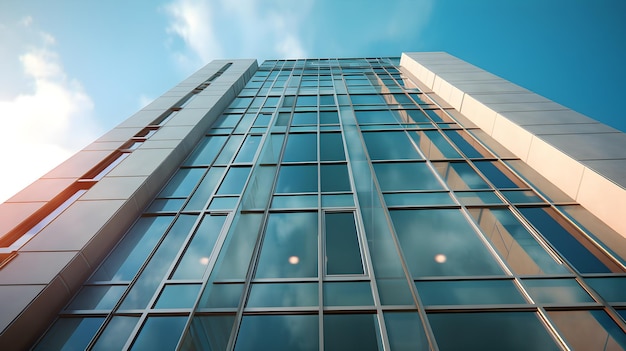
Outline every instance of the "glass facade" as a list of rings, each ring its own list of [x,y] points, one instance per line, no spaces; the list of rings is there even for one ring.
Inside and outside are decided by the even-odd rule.
[[[546,185],[494,141],[466,122],[464,117],[401,72],[397,58],[266,60],[204,136],[160,193],[58,317],[34,349],[231,350],[487,350],[609,350],[626,349],[625,319],[626,315],[626,261],[593,234],[607,229],[566,195]]]

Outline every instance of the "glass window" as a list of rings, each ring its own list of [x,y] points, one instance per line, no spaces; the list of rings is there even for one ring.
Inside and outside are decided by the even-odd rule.
[[[492,205],[503,204],[503,202],[495,193],[490,191],[472,192],[458,192],[454,192],[460,203],[466,206],[478,206],[492,204]]]
[[[419,281],[415,282],[418,293],[424,305],[470,305],[493,304],[526,304],[526,302],[515,285],[512,280],[460,280],[458,281]]]
[[[296,162],[317,161],[317,133],[291,133],[288,137],[283,157],[283,162]]]
[[[181,168],[173,177],[165,188],[159,195],[159,197],[187,197],[191,192],[204,174],[206,170],[205,168]]]
[[[187,165],[210,165],[213,161],[218,153],[221,149],[225,142],[228,136],[208,136],[203,139],[196,148],[193,152],[187,159],[184,164]]]
[[[295,165],[291,166],[281,166],[276,186],[276,193],[288,193],[311,192],[317,192],[318,187],[317,172],[317,165]]]
[[[324,350],[327,351],[339,350],[337,351],[352,350],[358,350],[362,351],[371,350],[383,350],[380,340],[381,340],[377,326],[377,322],[376,315],[370,314],[325,314],[323,318],[324,324]]]
[[[84,350],[87,346],[98,329],[104,320],[104,317],[87,317],[85,318],[59,318],[35,348],[35,350]],[[9,347],[9,345],[4,346]]]
[[[626,302],[626,278],[620,277],[614,277],[610,278],[589,278],[585,280],[588,284],[608,302]]]
[[[263,214],[255,213],[243,213],[235,216],[226,236],[226,241],[222,245],[219,256],[212,274],[218,279],[244,279],[247,273],[248,269],[263,217]]]
[[[141,217],[124,237],[120,243],[103,263],[92,277],[91,281],[131,281],[139,269],[167,229],[174,218],[173,216],[159,216],[157,217]]]
[[[326,264],[326,271],[328,275],[341,274],[364,274],[359,243],[355,222],[354,213],[326,213],[325,216]]]
[[[366,94],[358,95],[352,94],[354,95],[350,95],[351,100],[353,105],[358,105],[362,104],[367,105],[378,105],[385,104],[385,102],[381,95],[370,94]]]
[[[331,105],[335,105],[334,95],[320,95],[320,105],[325,106]]]
[[[373,165],[380,187],[382,191],[424,190],[443,190],[443,188],[426,163],[416,162],[406,162],[401,163],[376,163]]]
[[[210,168],[208,172],[194,192],[186,206],[185,205],[185,210],[198,211],[203,209],[210,196],[216,189],[217,185],[221,179],[226,169],[225,167],[214,167],[216,166]]]
[[[322,196],[322,207],[354,207],[354,199],[352,194],[326,194]]]
[[[511,190],[507,191],[500,191],[505,197],[509,201],[514,204],[539,203],[544,203],[544,201],[531,190],[521,191],[516,191]]]
[[[345,160],[344,146],[343,143],[341,133],[320,133],[320,157],[321,161],[341,161]]]
[[[84,286],[67,308],[69,310],[79,309],[80,310],[99,310],[112,309],[118,301],[122,294],[126,289],[126,285],[120,286]]]
[[[453,205],[457,204],[453,201],[448,192],[420,192],[418,193],[392,193],[384,194],[385,203],[389,206],[426,206],[449,205]]]
[[[316,125],[317,123],[317,112],[295,112],[293,115],[292,125]]]
[[[235,351],[250,350],[258,350],[293,351],[304,350],[317,351],[319,343],[319,320],[318,315],[244,315],[241,324],[235,347]]]
[[[452,190],[490,189],[489,185],[472,169],[470,165],[464,162],[438,162],[432,164],[447,184]]]
[[[522,225],[508,209],[497,209],[478,208],[468,210],[492,245],[498,252],[512,270],[518,274],[552,274],[567,273],[568,269],[561,263],[556,261],[553,256],[549,254],[527,229]]]
[[[413,132],[410,132],[410,135],[423,153],[424,153],[429,160],[462,158],[460,155],[438,131],[417,131]]]
[[[155,308],[192,308],[198,296],[200,289],[200,284],[179,284],[173,285],[165,285],[165,286],[155,305]]]
[[[560,350],[551,336],[543,326],[537,315],[533,312],[481,312],[477,313],[429,313],[428,318],[440,351],[455,350],[507,350],[511,351],[544,350]]]
[[[299,95],[297,98],[296,102],[296,106],[317,106],[317,95]]]
[[[374,305],[371,288],[369,282],[325,282],[323,287],[324,289],[324,306],[370,306]]]
[[[594,310],[590,311],[548,311],[547,313],[559,332],[564,338],[567,344],[574,350],[622,350],[626,349],[626,335],[616,323],[602,310]]]
[[[131,350],[172,350],[176,348],[186,322],[188,317],[186,316],[154,316],[148,318],[140,331],[131,348]]]
[[[266,139],[262,155],[260,158],[261,162],[267,164],[276,164],[278,161],[282,147],[285,134],[272,134]]]
[[[255,135],[249,135],[245,140],[238,154],[233,162],[240,163],[252,162],[261,141],[261,136]]]
[[[226,218],[226,216],[205,215],[201,223],[195,233],[189,245],[183,255],[173,275],[173,279],[202,279],[209,263],[209,259],[215,243],[219,235]]]
[[[147,213],[154,212],[176,212],[180,210],[184,203],[185,203],[186,199],[155,199],[146,211]]]
[[[226,143],[224,147],[216,159],[215,163],[221,165],[228,164],[232,158],[239,148],[243,140],[244,136],[240,135],[232,135]]]
[[[503,166],[503,165],[496,161],[475,161],[474,164],[480,171],[495,187],[500,189],[507,188],[511,188],[526,187],[526,185],[519,179]]]
[[[213,210],[211,211],[220,210],[233,210],[237,204],[239,197],[214,197],[211,202],[208,208],[208,210]]]
[[[243,284],[217,284],[213,284],[207,285],[200,301],[199,307],[210,308],[237,308],[239,304],[243,290]]]
[[[251,167],[231,167],[228,171],[217,192],[217,194],[223,195],[226,194],[240,194],[242,191],[247,179],[250,172]]]
[[[474,139],[463,131],[445,130],[444,133],[459,148],[468,158],[473,158],[494,157],[484,148]]]
[[[540,233],[579,271],[583,273],[596,273],[621,272],[621,268],[617,264],[612,261],[579,232],[574,226],[567,222],[556,212],[548,208],[539,208],[520,208],[519,210]]]
[[[257,268],[256,277],[261,278],[317,277],[317,267],[318,217],[316,212],[300,212],[298,213],[270,213]]]
[[[225,315],[196,316],[192,319],[191,324],[182,345],[182,350],[226,350],[235,318],[235,315]]]
[[[432,210],[391,210],[390,214],[408,266],[414,277],[427,276],[457,276],[480,275],[497,275],[502,274],[502,270],[478,237],[460,211],[455,209],[436,209]]]
[[[350,178],[348,173],[347,164],[323,164],[320,166],[321,188],[321,192],[349,192],[351,189],[350,182]]]
[[[233,102],[229,107],[230,108],[246,108],[249,106],[253,99],[251,98],[245,98],[237,97],[239,98],[235,98]]]
[[[403,123],[411,124],[418,123],[429,123],[430,121],[426,116],[421,110],[394,110],[393,112],[397,114],[398,119]]]
[[[283,307],[306,306],[318,306],[319,300],[317,283],[256,283],[251,286],[250,294],[248,298],[247,307]]]
[[[386,305],[414,305],[413,296],[409,288],[408,281],[404,278],[383,278],[377,277],[377,285],[380,297],[381,304]]]
[[[536,303],[554,303],[569,304],[589,302],[595,302],[574,279],[523,279],[524,284],[523,284],[531,297]]]
[[[321,111],[320,114],[320,124],[338,124],[339,122],[338,112],[336,111]]]
[[[356,118],[359,124],[394,124],[398,123],[393,114],[388,110],[382,110],[378,111],[355,111]]]
[[[415,147],[405,132],[399,131],[390,131],[388,132],[362,132],[363,136],[369,155],[372,160],[384,160],[407,159],[422,159]],[[389,146],[393,144],[393,148]]]
[[[388,338],[392,350],[397,351],[431,350],[427,339],[418,313],[416,312],[385,312],[384,317]]]
[[[271,207],[274,208],[318,208],[318,194],[314,195],[288,195],[284,196],[276,195],[273,197]]]
[[[91,350],[105,351],[112,350],[122,350],[128,338],[134,329],[139,320],[139,317],[129,316],[113,316],[99,337]]]

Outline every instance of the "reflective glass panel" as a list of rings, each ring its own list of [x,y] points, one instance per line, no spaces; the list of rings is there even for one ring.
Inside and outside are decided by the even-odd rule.
[[[503,204],[502,200],[493,192],[460,192],[456,191],[455,194],[459,200],[460,203],[466,206],[477,206],[491,204]]]
[[[208,136],[203,139],[198,145],[194,151],[187,159],[184,164],[187,165],[210,165],[213,161],[218,153],[221,149],[225,142],[228,136]]]
[[[455,209],[438,209],[434,210],[391,210],[390,214],[408,266],[414,277],[425,276],[455,276],[478,275],[495,275],[502,274],[502,270],[478,237],[460,211]]]
[[[351,189],[347,166],[346,164],[323,164],[320,166],[321,188],[321,192],[349,192]]]
[[[322,195],[322,207],[354,207],[354,199],[352,194],[329,194],[327,195]]]
[[[357,120],[359,124],[396,124],[398,121],[395,119],[393,114],[388,110],[382,110],[378,111],[356,111],[355,113]]]
[[[589,278],[584,280],[608,302],[626,302],[626,278],[622,277],[614,277],[610,278]]]
[[[112,309],[118,301],[122,294],[126,289],[126,285],[120,286],[84,286],[67,308],[68,310],[79,309],[87,309],[91,310],[106,309]]]
[[[384,198],[387,206],[423,206],[446,205],[455,205],[455,203],[447,192],[422,192],[418,193],[392,193],[384,194]]]
[[[496,161],[475,161],[474,164],[487,179],[497,188],[501,189],[506,188],[510,188],[527,187],[523,182],[514,175],[500,163]]]
[[[363,136],[369,155],[372,160],[385,160],[408,159],[421,159],[421,157],[405,132],[399,131],[398,132],[391,131],[387,132],[362,132]],[[393,148],[389,146],[393,144]]]
[[[324,314],[324,351],[330,351],[335,350],[339,351],[350,350],[358,350],[362,351],[369,350],[383,350],[382,345],[378,344],[381,340],[378,332],[376,315],[370,314]]]
[[[104,317],[89,317],[85,318],[62,318],[58,319],[35,348],[35,350],[84,350],[104,320]],[[5,345],[7,348],[9,345]]]
[[[277,195],[273,197],[271,207],[274,208],[317,208],[318,204],[318,195],[289,195],[283,196]]]
[[[490,189],[489,185],[473,170],[469,164],[462,162],[441,163],[437,162],[438,163],[433,163],[434,167],[447,184],[452,190],[488,189]]]
[[[313,133],[304,133],[298,134],[289,134],[283,157],[283,162],[294,162],[317,161],[317,134]]]
[[[460,158],[460,155],[441,134],[439,131],[416,131],[414,132],[410,132],[410,135],[414,141],[427,158],[431,160],[441,159]]]
[[[245,140],[238,154],[234,161],[234,162],[239,163],[243,163],[252,162],[253,159],[260,144],[261,140],[261,136],[255,135],[249,135]]]
[[[93,350],[103,351],[116,350],[122,350],[128,338],[134,329],[139,320],[139,317],[129,316],[114,316],[109,322],[104,330],[96,341],[92,349]]]
[[[537,303],[558,303],[567,304],[589,302],[595,302],[574,279],[525,279],[523,282],[526,289],[533,300]]]
[[[219,165],[227,164],[232,158],[237,151],[244,137],[241,135],[232,135],[218,156],[216,160],[216,164],[221,164]]]
[[[626,350],[626,335],[608,315],[603,310],[594,310],[590,311],[548,311],[547,314],[555,325],[559,332],[565,339],[566,343],[574,350]]]
[[[456,145],[467,157],[471,158],[494,157],[475,140],[470,136],[463,131],[444,130],[444,134],[450,138]]]
[[[152,317],[148,317],[145,323],[141,329],[130,350],[171,350],[175,349],[177,345],[188,317],[186,316],[169,316],[165,317],[161,316],[156,316]]]
[[[165,286],[155,305],[155,308],[192,308],[198,296],[201,285],[199,284],[177,284],[175,285],[165,285]]]
[[[208,208],[210,210],[230,210],[234,209],[239,199],[239,197],[214,197],[210,204]]]
[[[302,212],[298,213],[271,213],[269,216],[256,274],[258,278],[317,277],[317,244],[318,240],[317,225],[318,218],[316,212]]]
[[[250,294],[248,298],[247,307],[283,307],[306,306],[317,306],[319,301],[318,292],[318,283],[254,283],[251,288]]]
[[[503,350],[518,351],[537,350],[560,350],[537,316],[534,312],[481,312],[477,313],[429,313],[428,317],[440,351],[455,350]]]
[[[320,133],[320,161],[341,161],[345,160],[345,156],[343,143],[341,133]]]
[[[293,114],[292,126],[300,125],[316,125],[317,123],[317,112],[297,112]]]
[[[173,279],[201,279],[207,268],[209,261],[209,257],[226,218],[226,216],[219,216],[205,215],[194,236],[182,257],[173,275]]]
[[[156,199],[152,203],[146,211],[147,212],[175,212],[179,210],[182,206],[185,203],[186,199]]]
[[[198,307],[213,308],[237,308],[243,291],[243,284],[211,284],[206,287]]]
[[[311,192],[317,192],[318,187],[317,172],[317,165],[295,165],[291,166],[281,166],[276,186],[276,193],[288,193]]]
[[[178,171],[170,181],[163,191],[159,195],[159,197],[187,197],[195,187],[200,179],[205,173],[206,169],[202,168],[183,168]]]
[[[415,282],[418,293],[424,305],[469,305],[492,304],[526,304],[526,302],[515,285],[512,280],[460,280],[458,281],[419,281]]]
[[[223,195],[224,194],[240,194],[244,186],[250,172],[250,167],[231,167],[228,171],[217,192],[217,194]]]
[[[192,319],[191,324],[182,345],[182,350],[208,350],[213,351],[222,350],[226,350],[235,318],[235,315],[213,315],[209,316],[196,316]]]
[[[220,180],[226,169],[225,167],[211,167],[206,175],[201,182],[185,207],[185,210],[194,210],[198,211],[203,209],[210,196],[216,189],[216,187]]]
[[[320,117],[320,124],[338,124],[339,122],[338,112],[336,111],[321,111],[319,115]]]
[[[371,288],[369,282],[325,282],[323,287],[324,291],[324,306],[370,306],[374,305]]]
[[[241,325],[235,346],[235,350],[239,351],[244,350],[268,350],[285,351],[304,350],[317,351],[319,342],[319,320],[318,315],[244,315],[242,320]]]
[[[325,216],[326,270],[327,274],[364,274],[363,270],[360,247],[353,213],[326,213]]]
[[[416,312],[385,312],[384,317],[388,338],[392,350],[397,351],[413,351],[430,350],[430,348],[418,313]]]
[[[420,190],[443,190],[441,185],[426,163],[411,162],[409,163],[377,163],[373,165],[381,190],[385,191]]]

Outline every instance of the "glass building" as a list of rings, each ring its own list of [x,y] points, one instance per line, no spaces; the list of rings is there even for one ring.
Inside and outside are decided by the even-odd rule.
[[[64,350],[323,350],[626,350],[626,244],[623,212],[626,207],[626,137],[621,133],[444,53],[411,53],[389,58],[270,60],[258,66],[255,60],[215,60],[1,206],[2,223],[0,281],[0,344],[7,349]]]

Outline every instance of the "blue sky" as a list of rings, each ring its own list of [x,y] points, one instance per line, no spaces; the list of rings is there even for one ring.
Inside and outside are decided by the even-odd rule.
[[[398,56],[404,51],[445,51],[562,104],[626,132],[626,117],[620,104],[626,93],[626,1],[614,0],[577,1],[419,0],[236,0],[74,1],[0,0],[0,151],[0,201],[4,200],[86,145],[212,59],[217,58],[252,58]]]

